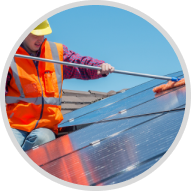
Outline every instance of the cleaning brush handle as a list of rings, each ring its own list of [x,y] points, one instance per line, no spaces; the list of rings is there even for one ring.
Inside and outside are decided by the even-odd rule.
[[[97,70],[101,70],[101,68],[99,67],[92,66],[79,64],[73,63],[65,62],[54,60],[47,59],[43,58],[36,57],[23,55],[19,54],[15,54],[14,58],[15,57],[21,58],[34,60],[38,61],[54,63],[64,65],[70,66],[83,68]],[[113,73],[116,73],[130,75],[144,77],[152,78],[156,79],[169,80],[174,81],[178,81],[181,79],[174,77],[161,76],[146,74],[138,73],[126,71],[116,70],[114,70]]]
[[[152,75],[148,74],[138,73],[126,71],[115,70],[114,73],[117,73],[130,75],[144,77],[152,78],[156,79],[169,80],[174,81],[178,81],[181,79],[174,77],[160,76],[156,75]]]

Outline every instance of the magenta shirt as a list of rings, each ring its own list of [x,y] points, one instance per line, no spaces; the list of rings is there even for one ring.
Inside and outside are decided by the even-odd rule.
[[[73,78],[87,80],[92,79],[96,79],[107,76],[105,75],[97,75],[97,70],[93,70],[81,68],[74,67],[68,66],[63,65],[63,78],[65,79],[69,79]],[[77,53],[73,52],[75,51],[68,50],[68,49],[64,44],[63,46],[63,50],[64,52],[63,57],[63,61],[80,64],[93,66],[97,66],[99,67],[102,63],[106,63],[102,60],[94,59],[91,57],[86,56],[82,56]],[[5,95],[6,95],[8,91],[8,87],[10,83],[10,81],[12,77],[10,73],[8,73],[7,78],[5,91]],[[38,61],[33,61],[36,66],[38,63]],[[41,52],[37,52],[37,56],[39,56]]]

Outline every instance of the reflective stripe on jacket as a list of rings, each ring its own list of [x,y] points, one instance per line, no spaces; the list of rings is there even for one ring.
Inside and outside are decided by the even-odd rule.
[[[6,107],[8,119],[11,127],[25,131],[30,132],[36,128],[45,127],[51,129],[56,133],[58,132],[57,126],[63,119],[61,112],[62,85],[63,79],[63,67],[60,65],[51,63],[39,62],[37,68],[32,60],[19,58],[14,58],[8,71],[12,74],[12,78],[10,82],[9,90],[5,98],[6,102]],[[41,52],[40,57],[43,58],[63,61],[63,48],[62,44],[55,43],[49,42],[45,39],[41,47]],[[18,54],[29,55],[22,47],[19,47],[16,53]]]

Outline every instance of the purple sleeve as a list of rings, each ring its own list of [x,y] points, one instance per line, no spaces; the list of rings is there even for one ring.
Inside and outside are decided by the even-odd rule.
[[[8,92],[8,86],[10,85],[11,77],[12,77],[9,71],[8,73],[6,83],[5,92],[5,96]]]
[[[97,70],[93,70],[89,69],[80,68],[68,66],[63,65],[63,73],[64,79],[68,79],[73,78],[86,80],[93,79],[97,79],[105,76],[107,75],[102,76],[101,74],[99,75],[97,75]],[[95,66],[99,67],[102,63],[106,63],[102,60],[94,59],[92,57],[82,56],[78,54],[73,51],[69,50],[68,49],[64,44],[63,46],[63,52],[64,50],[63,60],[67,62],[81,64],[86,65]]]

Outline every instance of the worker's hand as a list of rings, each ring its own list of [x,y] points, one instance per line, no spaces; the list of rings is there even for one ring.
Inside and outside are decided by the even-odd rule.
[[[107,63],[103,63],[102,65],[101,63],[101,70],[98,70],[97,73],[98,75],[102,74],[103,76],[104,74],[108,75],[108,74],[113,72],[115,68],[111,66],[111,65]]]

